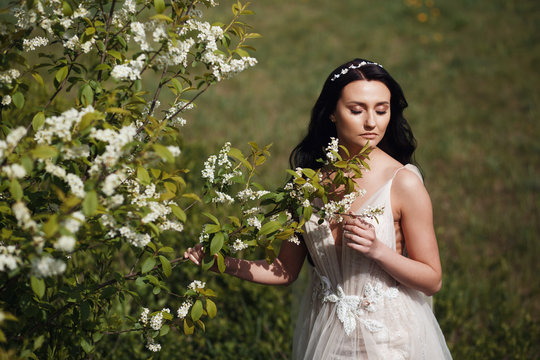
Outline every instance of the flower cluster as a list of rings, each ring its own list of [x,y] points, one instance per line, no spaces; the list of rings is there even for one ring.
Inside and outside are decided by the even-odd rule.
[[[51,145],[56,140],[68,143],[72,140],[72,131],[74,126],[78,125],[85,115],[94,112],[94,108],[90,105],[80,111],[73,108],[64,112],[58,116],[53,116],[46,118],[43,126],[35,133],[34,138],[38,144],[46,144]]]
[[[337,157],[336,154],[338,153],[339,149],[339,140],[334,137],[330,137],[331,141],[327,147],[325,148],[325,152],[327,160],[327,162],[331,163],[337,161]]]
[[[66,269],[66,264],[61,260],[50,257],[46,255],[38,259],[33,259],[32,264],[32,270],[33,274],[37,277],[49,277],[58,275],[63,274]]]
[[[344,196],[341,200],[337,201],[332,200],[325,204],[323,207],[326,217],[326,219],[338,222],[341,222],[343,219],[340,214],[344,213],[349,210],[353,202],[357,199],[360,194],[357,192],[353,192]]]
[[[183,319],[187,316],[191,307],[193,303],[191,299],[189,298],[185,300],[179,308],[178,307],[177,314],[178,318]]]
[[[63,180],[69,185],[71,190],[74,195],[80,198],[84,198],[86,194],[84,190],[84,184],[80,177],[75,174],[71,173],[67,173],[63,167],[55,165],[49,160],[45,160],[45,170],[46,172]]]
[[[7,245],[9,246],[0,245],[0,272],[8,270],[15,270],[18,266],[21,260],[18,256],[20,252],[14,245]]]
[[[117,65],[112,69],[111,74],[112,77],[118,80],[136,80],[141,78],[141,73],[144,67],[146,59],[146,54],[141,54],[137,59],[129,61],[128,63]]]

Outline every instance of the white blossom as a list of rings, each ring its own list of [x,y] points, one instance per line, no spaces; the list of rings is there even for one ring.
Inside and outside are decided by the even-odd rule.
[[[260,220],[256,217],[254,216],[247,219],[247,223],[249,226],[253,226],[257,228],[258,229],[260,229],[262,225]]]
[[[6,143],[12,148],[14,148],[26,133],[26,128],[21,126],[14,129],[10,132],[6,138]]]
[[[118,230],[121,236],[122,236],[128,240],[131,244],[137,247],[141,248],[147,245],[151,240],[151,236],[147,233],[143,234],[137,233],[134,230],[127,226],[124,226],[119,229]]]
[[[158,352],[161,350],[161,346],[160,344],[155,342],[153,338],[150,336],[148,336],[147,339],[147,343],[146,345],[147,349],[153,352]]]
[[[180,319],[184,319],[187,316],[192,305],[192,303],[191,299],[188,298],[188,299],[183,302],[183,303],[177,311],[177,315]]]
[[[216,203],[231,204],[234,202],[234,198],[233,198],[227,194],[224,193],[219,191],[216,191],[216,197],[212,198],[212,202]]]
[[[171,153],[173,156],[174,157],[178,157],[181,153],[181,151],[179,147],[177,146],[168,146],[167,148]]]
[[[194,280],[188,285],[188,289],[192,290],[203,289],[205,288],[206,284],[207,283],[198,280]]]
[[[11,179],[18,178],[24,178],[26,175],[26,171],[24,167],[18,164],[13,164],[11,165],[7,165],[3,167],[2,166],[2,171],[7,177]]]
[[[233,251],[237,252],[245,249],[248,248],[248,244],[239,239],[236,239],[232,246]]]
[[[18,257],[19,251],[15,246],[11,245],[8,246],[0,245],[0,271],[12,270],[16,269],[21,261],[22,260]]]
[[[126,175],[121,171],[119,171],[108,175],[103,182],[102,187],[102,191],[105,195],[109,196],[113,195],[116,188],[126,179]]]
[[[112,77],[118,80],[135,80],[140,79],[141,73],[145,63],[146,58],[146,54],[141,54],[136,60],[132,60],[127,63],[119,65],[115,65],[115,66],[111,72]]]
[[[147,40],[146,31],[144,24],[139,22],[132,22],[130,26],[131,31],[133,36],[133,40],[139,45],[142,51],[149,51],[151,50],[150,45]]]
[[[78,211],[72,213],[68,219],[63,223],[63,225],[70,233],[75,234],[76,234],[81,226],[84,222],[85,221],[85,217],[82,212]]]
[[[139,321],[139,322],[143,324],[143,326],[146,326],[148,321],[148,316],[150,312],[148,308],[143,308],[143,310],[140,316]]]
[[[111,129],[97,130],[93,128],[89,136],[99,140],[108,143],[103,153],[95,158],[93,164],[89,170],[89,174],[93,175],[98,173],[101,166],[104,165],[108,167],[114,167],[123,154],[122,148],[132,141],[137,132],[136,127],[132,124],[129,125],[123,127],[117,132]]]
[[[11,96],[10,95],[6,95],[2,97],[1,103],[3,106],[7,106],[11,104],[12,100]]]
[[[163,315],[162,311],[160,311],[155,314],[155,315],[151,317],[150,322],[150,327],[155,330],[160,330],[162,326],[163,319]]]
[[[58,116],[53,116],[46,118],[43,126],[35,133],[34,138],[39,144],[47,144],[51,145],[54,139],[58,138],[66,142],[70,142],[72,138],[72,130],[82,119],[86,114],[94,112],[94,108],[90,105],[80,111],[73,108],[64,112]]]
[[[17,225],[23,229],[28,230],[37,231],[38,227],[36,222],[32,218],[30,211],[23,202],[19,201],[13,204],[12,209],[13,214],[17,220]]]
[[[330,142],[328,145],[325,149],[326,155],[326,157],[329,162],[333,162],[337,161],[337,156],[333,153],[335,152],[336,154],[339,150],[339,142],[338,138],[332,137],[330,138]]]
[[[67,252],[72,252],[75,246],[76,240],[74,237],[70,236],[62,235],[57,241],[54,245],[54,247],[58,250],[59,250]]]
[[[288,241],[297,245],[300,245],[300,240],[298,238],[296,234],[295,234],[289,238]]]
[[[202,178],[206,179],[211,183],[215,182],[214,181],[215,164],[217,159],[216,155],[212,155],[205,161],[204,166],[204,168],[201,173],[202,173]]]
[[[48,45],[49,41],[47,38],[41,37],[40,36],[30,39],[24,39],[23,42],[23,50],[26,51],[31,51],[36,49],[36,48]]]
[[[77,35],[73,35],[72,37],[66,39],[63,43],[63,45],[64,47],[73,51],[77,50],[80,45],[79,39]]]
[[[183,224],[179,222],[167,220],[164,221],[164,222],[159,225],[160,230],[164,231],[169,230],[177,231],[178,232],[182,232],[184,228]]]
[[[84,184],[80,177],[75,174],[71,173],[68,173],[64,179],[68,184],[70,187],[72,193],[76,196],[80,198],[84,198],[86,196],[86,192],[84,190]]]
[[[9,69],[0,73],[0,83],[6,84],[7,85],[11,84],[13,80],[17,79],[20,75],[20,72],[16,69]]]
[[[32,271],[35,276],[40,277],[47,277],[59,275],[65,272],[66,268],[66,264],[61,260],[53,258],[49,256],[44,256],[38,259],[34,258],[32,261]]]

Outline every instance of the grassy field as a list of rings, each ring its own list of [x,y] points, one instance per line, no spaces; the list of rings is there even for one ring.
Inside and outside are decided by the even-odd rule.
[[[406,113],[419,143],[417,159],[424,172],[434,206],[436,227],[444,271],[443,288],[435,298],[435,311],[455,359],[535,359],[539,353],[540,267],[539,222],[540,154],[538,115],[540,73],[537,67],[540,62],[540,2],[529,0],[516,1],[420,0],[374,2],[365,0],[329,1],[315,0],[293,1],[257,1],[251,7],[257,14],[248,20],[264,38],[252,42],[260,64],[235,78],[212,89],[198,103],[199,108],[189,119],[186,141],[188,151],[199,152],[201,160],[228,141],[244,149],[248,141],[273,144],[273,156],[263,176],[266,185],[277,186],[284,178],[288,155],[305,131],[310,111],[325,78],[334,67],[354,57],[362,57],[382,63],[403,87],[410,105]],[[266,331],[263,340],[275,347],[272,358],[287,358],[291,338],[279,331],[291,328],[290,317],[280,318],[284,323],[266,329],[260,322],[270,321],[266,308],[254,294],[263,294],[266,289],[230,280],[226,286],[232,291],[239,287],[251,289],[252,301],[246,300],[242,317],[258,331]],[[262,349],[236,333],[229,339],[229,351],[244,351],[247,358],[264,358]],[[286,306],[295,293],[279,288],[274,290],[276,306]],[[203,350],[215,355],[215,345]],[[222,0],[223,7],[228,8],[229,1]],[[224,309],[233,313],[234,306]]]

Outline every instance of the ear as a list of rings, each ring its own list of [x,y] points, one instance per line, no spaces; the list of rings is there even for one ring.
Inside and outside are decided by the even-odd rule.
[[[330,120],[335,123],[336,122],[334,114],[331,114],[330,116]]]

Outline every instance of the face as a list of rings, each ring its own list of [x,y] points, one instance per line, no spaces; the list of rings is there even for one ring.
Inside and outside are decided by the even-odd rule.
[[[377,81],[358,80],[347,84],[342,90],[342,94],[336,105],[336,109],[330,118],[336,126],[339,143],[344,146],[353,154],[360,151],[366,144],[369,140],[370,147],[374,148],[380,142],[384,135],[390,119],[390,103],[391,93],[384,83]]]

